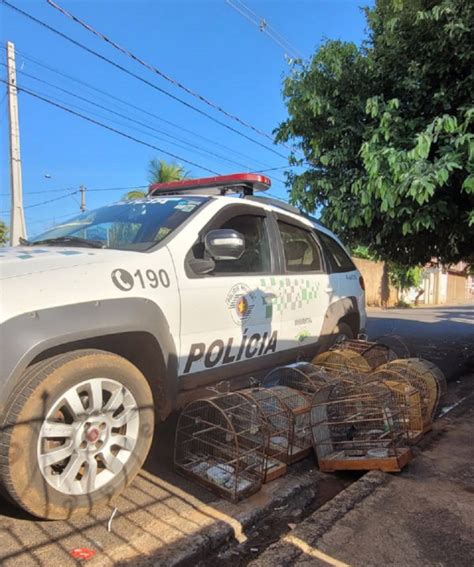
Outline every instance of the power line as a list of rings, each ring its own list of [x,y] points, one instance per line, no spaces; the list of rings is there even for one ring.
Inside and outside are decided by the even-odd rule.
[[[248,140],[255,144],[260,146],[284,159],[287,159],[285,155],[249,136],[216,118],[204,111],[178,97],[119,64],[79,42],[32,15],[17,7],[6,0],[0,0],[4,5],[61,37],[67,41],[106,62],[125,73],[134,78],[189,108],[231,131]]]
[[[134,186],[122,187],[116,187],[98,188],[92,189],[88,188],[87,191],[90,192],[120,191],[128,191],[138,189],[148,189],[149,185],[132,185]],[[39,194],[61,192],[70,191],[72,188],[63,188],[61,189],[46,189],[39,191],[34,191],[26,193],[26,196],[30,195]],[[10,196],[10,193],[6,192],[0,194],[2,196]]]
[[[267,22],[265,18],[259,16],[252,10],[241,0],[225,0],[228,5],[257,27],[280,46],[288,54],[293,54],[294,58],[304,59],[300,51],[293,46],[274,28]]]
[[[216,145],[233,153],[242,156],[243,158],[252,160],[261,165],[265,165],[246,154],[227,146],[219,141],[218,144],[214,139],[208,138],[183,126],[177,124],[130,102],[120,98],[113,94],[105,91],[86,82],[61,71],[17,49],[17,54],[29,61],[62,77],[82,85],[89,89],[101,94],[118,102],[154,118],[171,126],[199,138],[212,145]],[[7,49],[1,45],[0,48]]]
[[[144,61],[129,50],[123,47],[79,18],[63,8],[52,0],[47,0],[49,5],[67,17],[107,43],[122,53],[175,86],[179,88],[215,110],[219,111],[227,117],[252,130],[260,135],[265,137],[273,142],[274,141],[272,136],[224,109],[200,94],[187,87],[183,84],[165,73],[153,65]]]
[[[178,137],[163,131],[143,122],[109,108],[94,101],[42,79],[24,71],[20,70],[17,72],[36,81],[49,86],[94,106],[95,106],[129,121],[140,125],[153,131],[167,136],[171,138],[182,142],[190,147],[195,149],[200,152],[225,161],[246,169],[251,169],[246,165],[214,152],[205,149],[195,144],[185,141]],[[153,137],[185,149],[188,149],[182,145],[171,142],[155,136]],[[6,66],[5,64],[0,62],[0,65]]]
[[[72,196],[80,191],[76,190],[72,192],[62,196],[51,199],[38,203],[22,207],[25,209],[28,209],[41,206]],[[0,211],[0,213],[8,213],[10,209],[8,209]]]
[[[219,173],[193,161],[188,160],[154,145],[144,141],[98,121],[75,111],[51,100],[23,87],[17,87],[19,91],[24,93],[65,111],[71,114],[79,117],[89,122],[120,135],[126,138],[165,154],[175,159],[201,169],[215,175],[219,175]],[[8,84],[7,81],[0,79],[1,82]]]

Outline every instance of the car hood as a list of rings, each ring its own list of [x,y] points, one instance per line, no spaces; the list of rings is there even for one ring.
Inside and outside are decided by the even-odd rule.
[[[116,250],[79,247],[61,247],[57,246],[20,247],[0,248],[0,279],[7,279],[45,272],[70,268],[76,266],[98,263],[114,259],[125,254],[135,254],[135,252],[125,252]]]

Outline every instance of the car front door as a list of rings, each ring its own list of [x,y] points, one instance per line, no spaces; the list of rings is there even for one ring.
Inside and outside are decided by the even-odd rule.
[[[275,236],[272,232],[274,225],[263,208],[244,204],[229,204],[220,210],[200,231],[197,239],[184,257],[178,261],[181,302],[181,317],[179,371],[181,388],[188,389],[219,380],[227,380],[236,375],[246,374],[263,366],[262,360],[278,352],[279,344],[280,313],[275,312],[273,305],[276,298],[276,282],[274,275],[279,258],[274,249]],[[199,274],[192,268],[207,257],[203,242],[206,234],[215,229],[233,229],[245,238],[245,251],[239,259],[229,260],[216,260],[214,268],[210,273]]]

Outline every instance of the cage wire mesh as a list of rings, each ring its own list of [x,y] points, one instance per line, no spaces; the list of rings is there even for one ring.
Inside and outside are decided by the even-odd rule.
[[[259,413],[259,419],[265,424],[268,434],[268,442],[265,450],[266,456],[264,467],[264,482],[268,482],[286,473],[286,464],[289,460],[290,441],[292,432],[293,419],[290,409],[273,393],[271,389],[263,388],[253,388],[239,391],[239,393],[245,397],[256,406]]]
[[[405,413],[397,404],[392,392],[385,386],[364,380],[359,383],[355,381],[351,382],[329,384],[314,395],[310,415],[310,421],[313,444],[321,471],[352,470],[365,470],[378,469],[386,471],[399,471],[412,457],[409,445]]]
[[[392,361],[376,370],[383,370],[387,369],[395,371],[412,386],[420,392],[422,403],[424,406],[424,419],[425,423],[430,422],[434,419],[441,397],[446,391],[447,387],[444,375],[438,367],[433,362],[418,358],[410,358]],[[377,371],[373,372],[376,376]]]
[[[263,387],[268,388],[275,386],[285,386],[299,391],[305,394],[310,395],[314,394],[319,389],[324,386],[334,378],[322,367],[318,367],[310,363],[304,362],[297,363],[278,367],[269,372],[263,380]]]
[[[316,355],[312,361],[312,364],[325,368],[328,372],[348,372],[352,371],[369,373],[372,369],[367,361],[360,353],[353,350],[336,348],[334,348]]]
[[[311,452],[312,445],[309,416],[310,408],[310,397],[292,388],[281,386],[275,386],[269,389],[290,411],[291,421],[288,439],[287,460],[288,463],[293,463],[303,458]],[[273,443],[285,443],[285,439],[277,439],[270,437],[270,445]]]
[[[184,409],[179,417],[176,431],[174,461],[176,470],[197,481],[232,501],[238,501],[258,491],[261,487],[264,477],[264,469],[266,456],[265,449],[268,443],[268,433],[264,424],[261,420],[256,404],[238,393],[229,393],[207,399],[192,401]]]
[[[396,354],[386,345],[371,341],[359,339],[345,339],[337,343],[335,348],[338,350],[347,350],[355,352],[361,355],[368,364],[370,369],[374,369],[381,365],[397,358]]]
[[[414,354],[409,346],[405,340],[398,335],[394,334],[385,334],[387,335],[382,335],[373,340],[376,342],[376,343],[387,347],[394,354],[393,359],[411,358]]]
[[[422,397],[420,391],[409,383],[399,372],[385,368],[373,372],[372,376],[375,380],[389,388],[393,394],[397,404],[403,411],[405,416],[409,438],[412,443],[418,441],[426,431],[431,428],[431,419],[427,412],[427,408],[422,402]]]

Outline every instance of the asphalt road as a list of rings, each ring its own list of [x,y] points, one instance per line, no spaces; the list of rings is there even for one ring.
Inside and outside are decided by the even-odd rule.
[[[458,377],[468,370],[474,371],[474,302],[466,305],[425,308],[392,309],[386,310],[379,309],[369,310],[367,329],[370,339],[375,338],[381,335],[397,335],[405,342],[412,355],[428,359],[437,364],[444,372],[448,381]]]
[[[180,540],[221,519],[231,524],[238,508],[218,500],[209,492],[174,474],[172,467],[172,444],[175,421],[171,418],[156,431],[153,449],[144,469],[130,488],[115,502],[119,512],[113,521],[113,528],[109,533],[107,525],[114,507],[107,507],[93,515],[63,522],[48,522],[34,520],[0,498],[0,565],[42,566],[75,565],[68,554],[74,548],[87,547],[96,551],[96,556],[90,563],[97,565],[110,565],[117,556],[118,550],[131,558],[134,553],[146,552],[150,545],[161,547],[175,546]],[[455,391],[460,377],[474,368],[474,304],[464,306],[393,310],[375,310],[369,312],[368,329],[370,338],[389,333],[400,335],[412,352],[435,362],[444,370]],[[240,507],[261,506],[261,499],[265,497],[265,490],[243,503]],[[268,493],[277,490],[275,483],[266,486]],[[292,472],[287,481],[291,482]]]

